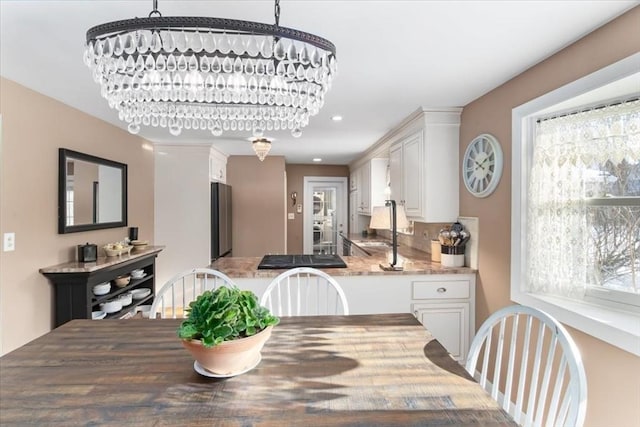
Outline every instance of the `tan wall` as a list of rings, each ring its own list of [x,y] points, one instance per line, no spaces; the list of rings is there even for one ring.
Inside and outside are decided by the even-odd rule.
[[[227,184],[232,185],[232,199],[233,219],[232,234],[233,256],[240,257],[262,256],[266,254],[285,254],[285,222],[286,218],[285,207],[285,159],[281,156],[269,156],[262,162],[255,156],[230,156],[227,162]]]
[[[287,213],[295,213],[295,219],[287,221],[287,252],[290,254],[303,254],[303,215],[296,212],[296,207],[292,205],[290,194],[295,191],[298,195],[297,200],[297,204],[304,204],[304,176],[311,176],[342,177],[349,177],[349,170],[348,166],[334,165],[315,165],[291,164],[286,166],[287,176]]]
[[[0,235],[6,232],[16,232],[16,250],[12,252],[0,252],[0,311],[1,353],[6,353],[49,331],[53,325],[53,290],[47,279],[38,272],[39,268],[74,260],[76,245],[91,242],[100,246],[111,241],[122,240],[127,234],[126,227],[61,235],[57,233],[58,201],[58,148],[66,148],[128,164],[128,223],[140,227],[141,238],[151,240],[153,236],[153,152],[141,148],[145,141],[111,125],[5,79],[0,79],[0,113],[2,117],[2,135],[0,153]]]
[[[495,135],[501,143],[504,152],[505,164],[503,175],[497,190],[489,197],[481,200],[468,194],[461,180],[460,191],[460,215],[479,217],[481,233],[479,252],[479,278],[477,288],[476,326],[480,325],[490,313],[510,303],[510,235],[511,171],[511,110],[517,106],[637,52],[640,51],[640,7],[636,7],[624,15],[520,75],[465,107],[462,116],[460,151],[461,157],[470,141],[479,134],[486,132]],[[570,330],[583,355],[588,381],[588,408],[586,426],[640,426],[640,358],[634,356],[578,331]]]

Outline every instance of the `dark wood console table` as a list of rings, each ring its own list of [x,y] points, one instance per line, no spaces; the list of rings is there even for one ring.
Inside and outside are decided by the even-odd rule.
[[[138,305],[150,304],[155,294],[155,259],[164,246],[153,246],[124,255],[113,257],[99,257],[96,262],[87,263],[71,262],[40,269],[40,273],[47,277],[54,287],[55,311],[55,326],[57,327],[73,319],[92,319],[92,311],[100,311],[100,304],[132,289],[148,288],[152,291],[149,296],[143,299],[135,301],[118,312],[109,314],[107,318],[121,318],[133,313]],[[127,274],[136,269],[143,269],[146,274],[142,279],[131,279],[129,284],[121,288],[114,285],[112,281],[118,276]],[[92,290],[94,285],[105,282],[112,282],[111,289],[106,295],[95,296]]]

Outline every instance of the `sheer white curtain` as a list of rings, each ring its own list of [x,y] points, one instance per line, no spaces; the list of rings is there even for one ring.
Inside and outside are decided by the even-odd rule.
[[[597,182],[602,179],[600,166],[611,160],[616,165],[624,160],[635,162],[640,160],[640,101],[636,100],[539,122],[536,127],[536,136],[529,180],[527,225],[529,238],[527,243],[528,263],[527,279],[528,291],[572,297],[582,297],[587,280],[589,261],[587,258],[589,233],[587,225],[585,197],[599,196]]]

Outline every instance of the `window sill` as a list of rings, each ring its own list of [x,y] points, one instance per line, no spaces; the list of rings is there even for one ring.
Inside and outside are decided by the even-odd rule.
[[[560,322],[635,355],[640,357],[640,315],[628,311],[618,310],[605,306],[553,296],[546,296],[527,293],[520,293],[512,296],[512,300],[517,303],[534,307],[544,311],[556,318]]]

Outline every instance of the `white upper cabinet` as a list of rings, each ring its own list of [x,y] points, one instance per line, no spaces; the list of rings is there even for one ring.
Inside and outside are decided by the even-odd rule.
[[[210,182],[217,182],[226,183],[226,171],[227,157],[218,152],[218,151],[211,148],[209,158],[209,166]]]
[[[416,115],[399,128],[392,138],[390,152],[391,198],[404,206],[408,219],[423,222],[451,222],[457,218],[459,206],[459,160],[458,156],[459,146],[459,127],[460,109],[447,109],[443,110],[428,110]]]
[[[385,195],[385,190],[387,186],[386,174],[388,163],[388,159],[384,158],[376,158],[367,161],[361,166],[351,173],[352,182],[355,176],[357,184],[357,214],[364,215],[371,215],[373,206],[380,206],[384,205]]]
[[[349,233],[359,233],[362,231],[360,223],[360,219],[358,209],[359,198],[357,189],[354,191],[350,192],[349,201]]]
[[[390,167],[390,198],[394,200],[399,204],[404,204],[404,190],[402,186],[404,181],[403,174],[403,143],[397,143],[390,148],[389,169]]]
[[[362,167],[358,169],[359,183],[359,214],[369,214],[371,210],[370,205],[371,198],[370,187],[371,182],[370,178],[371,168],[370,162],[366,162]]]
[[[385,158],[376,158],[369,161],[370,168],[369,179],[369,192],[370,196],[369,205],[369,214],[371,214],[374,206],[384,206],[385,200],[388,199],[388,189],[389,181],[388,177],[389,159]]]
[[[350,187],[350,191],[356,191],[358,188],[358,170],[357,170],[350,172],[350,181],[349,179]]]

